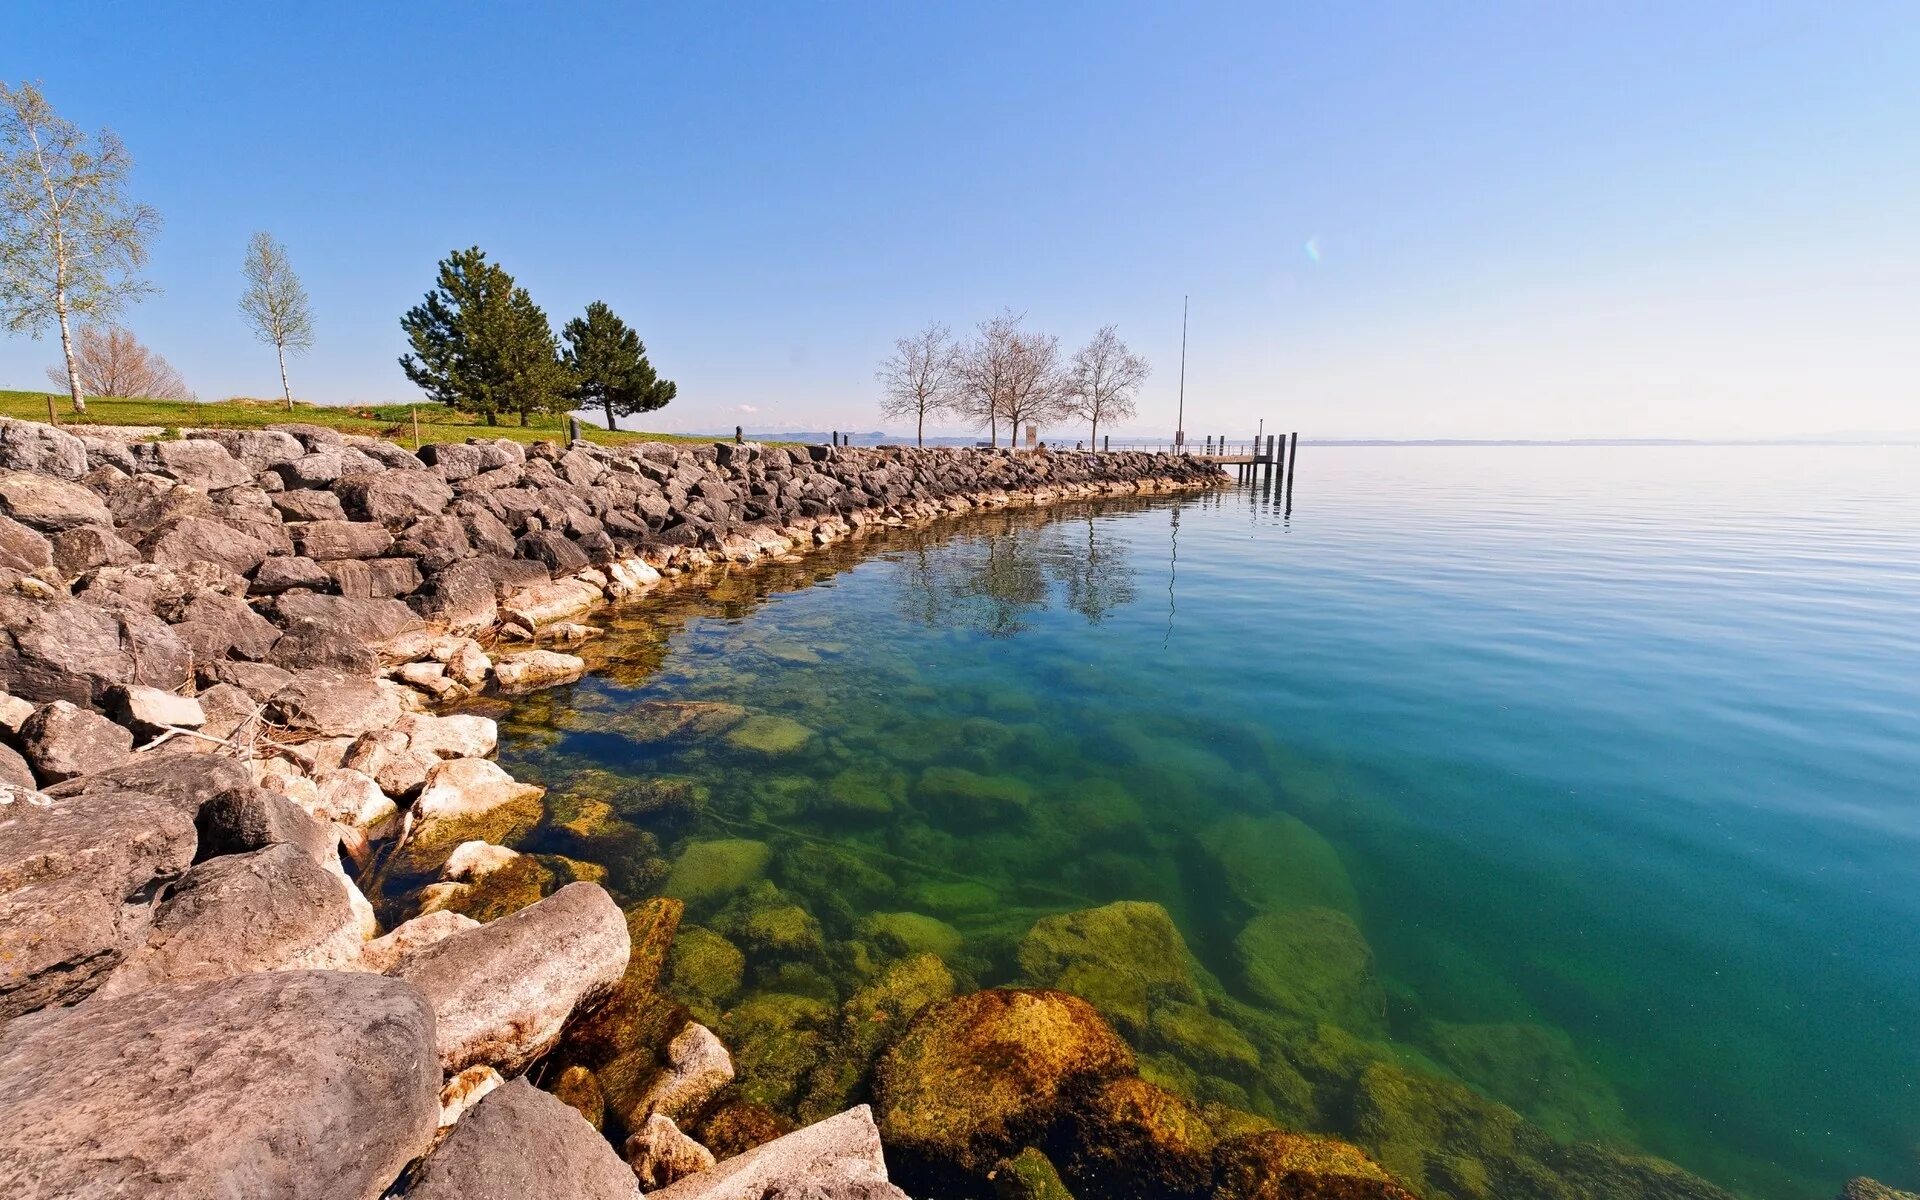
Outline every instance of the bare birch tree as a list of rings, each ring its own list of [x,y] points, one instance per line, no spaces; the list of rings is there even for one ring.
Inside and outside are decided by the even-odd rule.
[[[1133,354],[1118,337],[1116,327],[1109,325],[1100,329],[1089,343],[1076,351],[1067,371],[1066,392],[1071,413],[1090,422],[1090,446],[1097,449],[1099,423],[1130,419],[1135,413],[1135,398],[1152,368],[1144,356]]]
[[[876,373],[883,390],[880,411],[888,419],[914,419],[916,423],[916,445],[924,446],[924,428],[927,418],[949,410],[955,404],[959,389],[959,355],[946,324],[932,323],[914,336],[895,339],[895,353],[881,364]]]
[[[140,343],[129,330],[109,323],[81,326],[74,335],[71,359],[64,365],[47,368],[47,378],[57,386],[66,385],[70,373],[76,375],[85,394],[103,398],[193,399],[193,394],[179,373],[160,355]]]
[[[293,406],[286,366],[287,352],[302,353],[313,345],[313,330],[307,295],[291,266],[284,246],[264,231],[254,233],[249,243],[243,269],[247,285],[239,306],[260,341],[276,345],[286,407],[290,412]]]
[[[118,138],[105,129],[92,139],[53,110],[33,83],[14,88],[0,82],[0,319],[9,329],[39,337],[49,323],[57,324],[67,367],[66,381],[75,413],[85,413],[85,398],[69,318],[109,319],[123,305],[155,290],[136,275],[147,261],[149,244],[161,222],[154,209],[130,200],[125,189],[132,162]]]

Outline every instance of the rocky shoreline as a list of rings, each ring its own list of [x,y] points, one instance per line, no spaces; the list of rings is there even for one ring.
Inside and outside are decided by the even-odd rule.
[[[573,618],[679,577],[955,512],[1070,497],[1217,486],[1217,470],[1164,457],[644,444],[630,449],[485,442],[406,449],[315,427],[191,431],[178,440],[132,442],[7,420],[0,432],[0,1021],[0,1177],[12,1195],[556,1196],[893,1196],[873,1115],[865,1104],[798,1131],[726,1098],[732,1068],[726,1046],[655,990],[678,917],[678,901],[649,899],[622,910],[598,883],[576,881],[482,922],[459,911],[512,854],[483,835],[542,797],[492,763],[493,722],[434,710],[489,689],[513,693],[578,678],[584,662],[560,648],[587,633]],[[360,883],[400,859],[438,872],[411,916],[383,930]],[[1088,1078],[1087,1064],[1058,1063],[1056,1075]]]

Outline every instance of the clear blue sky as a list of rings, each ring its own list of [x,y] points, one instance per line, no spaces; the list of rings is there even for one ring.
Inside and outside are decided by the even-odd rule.
[[[935,318],[966,329],[1005,305],[1074,345],[1108,321],[1156,364],[1135,427],[1159,432],[1173,423],[1182,293],[1192,294],[1188,429],[1246,434],[1260,417],[1313,434],[1391,436],[1774,435],[1816,430],[1920,428],[1920,12],[1911,3],[1378,5],[580,5],[563,15],[534,4],[119,5],[15,1],[0,34],[0,77],[39,80],[65,116],[120,132],[137,158],[136,191],[167,218],[150,273],[165,290],[126,318],[207,399],[276,389],[272,351],[251,341],[235,312],[242,248],[255,228],[284,239],[313,296],[319,345],[293,368],[297,394],[328,402],[408,399],[397,317],[425,291],[446,251],[478,243],[521,279],[557,324],[597,297],[633,321],[681,393],[661,427],[875,428],[873,368],[893,338]],[[0,386],[39,387],[58,343],[0,337]]]

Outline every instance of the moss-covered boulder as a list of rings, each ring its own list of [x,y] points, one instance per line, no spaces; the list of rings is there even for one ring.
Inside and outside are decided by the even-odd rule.
[[[837,1015],[834,1005],[814,998],[779,992],[757,992],[746,997],[725,1013],[716,1032],[731,1051],[736,1074],[735,1091],[741,1098],[779,1112],[793,1110],[809,1077],[828,1052]]]
[[[603,1130],[605,1122],[605,1101],[597,1079],[589,1069],[576,1064],[565,1068],[555,1075],[549,1089],[555,1097],[576,1110],[597,1130]]]
[[[734,1094],[722,1099],[716,1107],[687,1132],[711,1151],[717,1159],[724,1160],[793,1132],[796,1126],[770,1109]]]
[[[1043,918],[1034,924],[1015,952],[1023,981],[1071,992],[1090,1001],[1131,1035],[1143,1033],[1148,1027],[1150,1006],[1161,1004],[1199,1004],[1201,1000],[1188,948],[1164,907],[1147,902],[1123,901],[1096,908]]]
[[[663,892],[696,907],[712,905],[764,877],[773,858],[772,848],[765,842],[747,839],[719,839],[688,843],[672,865]]]
[[[1257,911],[1320,907],[1357,913],[1357,904],[1351,879],[1338,853],[1328,841],[1302,821],[1285,813],[1262,817],[1235,817],[1213,825],[1201,835],[1201,842],[1220,867],[1226,884],[1238,898]]]
[[[1221,1143],[1215,1154],[1214,1196],[1219,1200],[1417,1200],[1413,1195],[1359,1148],[1335,1139],[1268,1130]]]
[[[1068,1120],[1066,1172],[1076,1188],[1088,1194],[1127,1200],[1174,1200],[1200,1197],[1209,1190],[1212,1179],[1212,1152],[1217,1138],[1207,1123],[1189,1103],[1172,1092],[1133,1074],[1109,1080],[1074,1107]]]
[[[1175,1003],[1160,1006],[1153,1011],[1149,1022],[1148,1041],[1204,1073],[1236,1080],[1260,1072],[1261,1060],[1258,1050],[1242,1032],[1201,1005]]]
[[[906,776],[882,762],[866,762],[841,772],[830,780],[824,794],[815,801],[819,813],[834,819],[856,821],[880,821],[890,816],[906,797]]]
[[[862,921],[856,932],[858,936],[878,947],[881,952],[891,955],[933,954],[943,959],[952,959],[960,954],[964,945],[964,935],[952,926],[934,917],[915,912],[884,912],[873,914]]]
[[[940,765],[925,768],[913,787],[913,800],[930,818],[952,825],[1002,822],[1022,818],[1034,803],[1035,795],[1031,785],[1014,777],[982,775],[959,767]]]
[[[710,1025],[717,1021],[721,1012],[740,990],[746,965],[744,953],[728,939],[710,929],[699,926],[684,926],[673,941],[667,964],[666,989],[693,1011],[697,1019]]]
[[[478,840],[501,846],[514,846],[537,827],[545,814],[544,789],[528,786],[515,787],[510,798],[483,811],[439,816],[418,822],[404,843],[396,850],[386,869],[389,874],[407,875],[437,873],[457,846],[467,841]]]
[[[602,882],[606,871],[597,865],[554,855],[520,854],[484,874],[460,891],[448,893],[444,907],[484,923],[491,922],[533,904],[572,882]]]
[[[995,1200],[1075,1200],[1048,1156],[1036,1147],[1027,1147],[1018,1154],[997,1164],[991,1172]]]
[[[872,1066],[883,1049],[904,1034],[914,1017],[931,1005],[951,998],[957,990],[954,975],[939,957],[923,953],[899,959],[880,969],[870,983],[856,991],[842,1007],[835,1037],[810,1076],[798,1115],[807,1122],[823,1119],[842,1110],[863,1096]]]
[[[1463,1079],[1508,1104],[1557,1137],[1567,1140],[1626,1138],[1630,1132],[1620,1100],[1606,1079],[1583,1060],[1565,1031],[1530,1023],[1460,1024],[1430,1021],[1420,1024],[1416,1041],[1438,1062]]]
[[[799,752],[814,741],[815,731],[789,717],[772,714],[755,714],[729,731],[725,739],[727,745],[735,750],[765,757],[778,757]]]
[[[592,729],[613,732],[634,743],[643,744],[710,738],[722,735],[747,719],[746,710],[738,705],[720,702],[683,700],[651,700],[592,715]]]
[[[976,1187],[995,1163],[1040,1140],[1062,1114],[1072,1092],[1133,1071],[1134,1053],[1089,1003],[1065,992],[1034,989],[991,989],[929,1006],[882,1056],[874,1075],[875,1110],[885,1143],[899,1155],[907,1176],[923,1181],[908,1190],[939,1191],[939,1180],[971,1179]]]
[[[824,954],[825,942],[819,921],[803,906],[793,901],[770,882],[762,880],[745,888],[711,921],[712,927],[740,947],[752,962],[819,957]]]
[[[625,914],[631,947],[628,964],[620,985],[637,991],[652,992],[657,988],[667,965],[684,912],[684,902],[668,897],[654,897],[626,908]]]
[[[1236,939],[1235,947],[1247,991],[1278,1010],[1306,1020],[1326,1020],[1356,1031],[1383,1030],[1387,998],[1374,973],[1373,953],[1350,916],[1334,909],[1316,907],[1265,913],[1251,920]]]

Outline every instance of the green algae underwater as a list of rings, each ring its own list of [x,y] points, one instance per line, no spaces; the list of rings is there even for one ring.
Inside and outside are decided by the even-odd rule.
[[[1007,983],[1057,987],[1090,1000],[1139,1052],[1146,1077],[1190,1099],[1353,1140],[1425,1197],[1829,1197],[1850,1173],[1913,1182],[1913,1000],[1870,972],[1813,979],[1788,957],[1834,932],[1818,926],[1830,903],[1860,936],[1899,919],[1767,878],[1771,857],[1725,853],[1726,816],[1646,803],[1650,775],[1627,769],[1671,752],[1591,695],[1646,666],[1551,648],[1576,630],[1600,640],[1618,597],[1554,597],[1537,579],[1549,552],[1462,495],[1460,526],[1386,515],[1358,474],[1333,461],[1320,504],[1346,507],[1317,521],[1245,492],[1002,510],[734,572],[602,615],[582,683],[516,699],[502,717],[502,762],[518,777],[548,785],[544,814],[522,814],[502,838],[540,855],[542,881],[600,876],[625,904],[664,893],[687,904],[665,985],[732,1048],[744,1096],[795,1120],[817,1119],[864,1099],[868,1069],[920,1006],[958,991]],[[1567,488],[1564,462],[1519,490],[1524,497]],[[1788,837],[1776,812],[1737,830],[1742,838]],[[1636,750],[1592,762],[1581,751],[1628,735]],[[1682,733],[1697,755],[1718,733],[1705,716]],[[1694,782],[1683,770],[1651,772],[1669,793]]]

